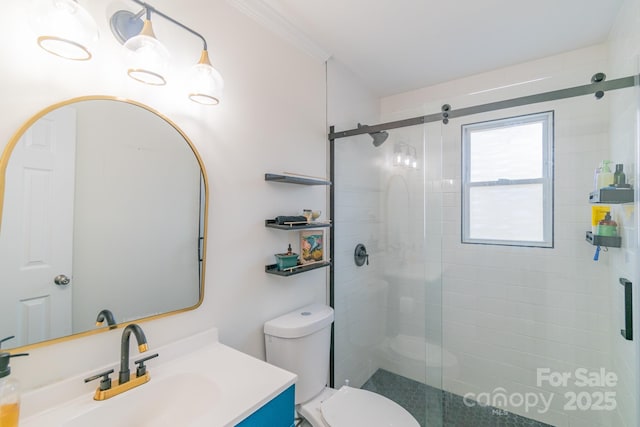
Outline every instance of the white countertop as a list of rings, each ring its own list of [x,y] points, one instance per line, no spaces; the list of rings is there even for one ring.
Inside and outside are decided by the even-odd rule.
[[[92,396],[99,381],[84,385],[84,378],[111,368],[116,369],[111,378],[118,377],[119,361],[102,370],[98,369],[24,394],[22,398],[20,427],[51,427],[62,426],[75,418],[110,405],[114,408],[125,408],[129,401],[134,404],[137,399],[144,398],[145,386],[150,396],[152,388],[163,382],[169,384],[172,378],[185,378],[197,376],[208,380],[203,384],[212,384],[211,391],[212,401],[198,420],[184,425],[219,427],[234,426],[296,382],[296,375],[219,343],[217,339],[217,330],[213,329],[148,352],[158,352],[159,357],[146,362],[151,378],[150,382],[105,401],[95,401]],[[188,394],[188,390],[171,390],[177,393]],[[135,365],[131,362],[130,367],[135,373]],[[136,353],[136,360],[144,356]]]

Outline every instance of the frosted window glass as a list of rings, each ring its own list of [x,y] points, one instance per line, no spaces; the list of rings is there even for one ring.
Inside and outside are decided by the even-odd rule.
[[[553,112],[540,113],[471,124],[462,126],[463,168],[462,172],[463,210],[462,242],[474,243],[545,247],[553,247],[553,152]]]
[[[469,213],[469,239],[520,241],[544,242],[543,205],[543,184],[530,184],[528,185],[518,185],[475,187],[470,188]]]
[[[496,181],[500,179],[524,179],[541,178],[543,171],[543,127],[541,122],[506,127],[482,130],[475,130],[470,133],[470,182]]]

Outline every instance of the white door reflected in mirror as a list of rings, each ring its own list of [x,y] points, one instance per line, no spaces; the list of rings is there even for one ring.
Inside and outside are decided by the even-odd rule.
[[[15,340],[11,343],[20,346],[70,334],[72,329],[72,287],[60,288],[52,278],[61,271],[72,271],[72,252],[76,126],[76,115],[74,109],[58,109],[41,118],[28,129],[15,147],[6,171],[6,181],[11,184],[5,187],[3,218],[0,231],[0,269],[4,277],[3,296],[0,300],[0,323],[4,335],[15,335]]]

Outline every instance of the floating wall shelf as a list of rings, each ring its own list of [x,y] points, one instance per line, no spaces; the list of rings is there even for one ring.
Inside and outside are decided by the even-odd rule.
[[[329,266],[332,264],[328,261],[323,261],[305,265],[300,265],[292,268],[281,270],[277,270],[277,264],[265,265],[265,272],[276,275],[283,276],[289,276],[298,274],[312,270]]]
[[[318,178],[304,176],[281,174],[265,173],[265,181],[269,181],[305,185],[331,185],[330,181]]]
[[[291,230],[311,229],[324,228],[331,227],[331,223],[325,222],[298,223],[286,224],[277,224],[275,220],[272,219],[268,219],[264,221],[267,228],[272,228],[282,230]]]
[[[322,178],[286,173],[281,174],[265,173],[265,181],[277,182],[310,186],[315,185],[320,185],[327,186],[331,185],[331,181]],[[277,264],[265,265],[265,273],[283,276],[290,276],[321,268],[332,265],[330,261],[319,261],[311,263],[298,265],[294,267],[278,271]],[[309,223],[303,222],[287,224],[276,224],[275,219],[269,219],[265,221],[265,227],[288,231],[308,229],[314,229],[331,227],[331,222],[311,222]]]

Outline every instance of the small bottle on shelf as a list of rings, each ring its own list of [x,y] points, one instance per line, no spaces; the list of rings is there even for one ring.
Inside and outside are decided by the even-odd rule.
[[[612,219],[610,212],[607,212],[604,219],[599,222],[597,228],[597,235],[604,236],[618,236],[617,226],[617,222]]]
[[[599,173],[597,174],[596,183],[596,191],[614,184],[614,175],[611,171],[610,166],[611,161],[607,160],[603,160],[601,164]]]
[[[614,186],[618,187],[622,187],[625,186],[626,182],[626,176],[624,172],[623,171],[623,164],[616,164],[616,167],[614,175]]]

